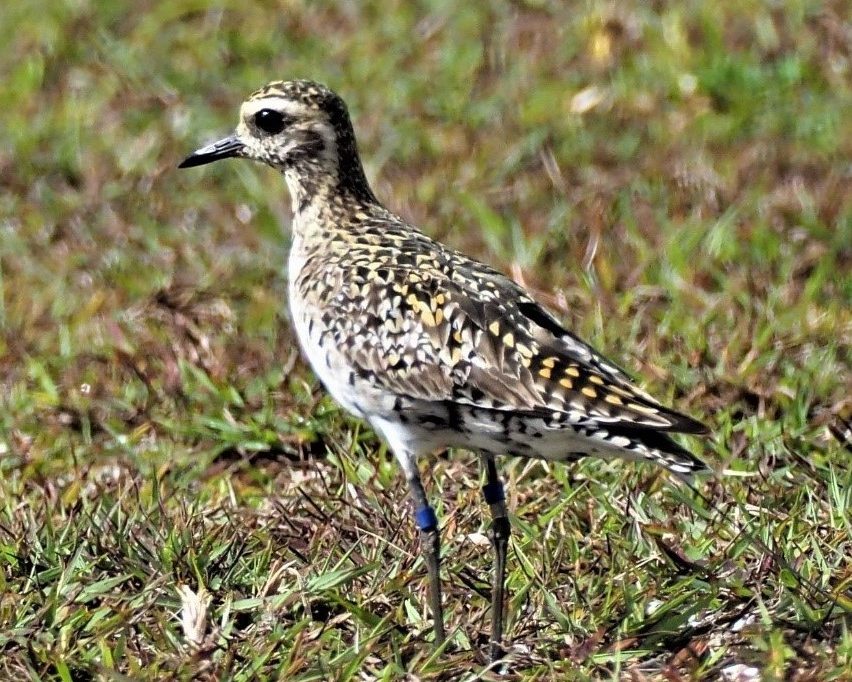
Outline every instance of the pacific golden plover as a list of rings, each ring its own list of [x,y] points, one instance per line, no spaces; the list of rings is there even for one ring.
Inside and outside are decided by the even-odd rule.
[[[252,94],[242,106],[235,134],[197,150],[180,164],[183,169],[234,156],[260,161],[284,173],[294,213],[288,271],[290,310],[302,349],[325,387],[345,409],[368,422],[387,443],[402,467],[409,486],[429,579],[435,641],[439,645],[445,638],[439,577],[439,528],[420,479],[418,456],[450,446],[479,452],[485,474],[484,497],[491,510],[495,563],[492,596],[491,655],[499,656],[502,637],[505,560],[510,530],[503,488],[494,457],[501,454],[569,462],[586,455],[652,461],[683,477],[706,469],[702,463],[670,438],[669,433],[705,434],[707,428],[693,419],[666,408],[631,382],[625,372],[566,329],[519,285],[496,270],[435,241],[381,205],[366,181],[346,105],[338,95],[319,83],[299,80],[271,83]]]

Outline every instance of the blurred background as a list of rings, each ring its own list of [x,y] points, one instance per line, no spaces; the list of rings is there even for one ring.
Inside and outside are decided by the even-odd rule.
[[[449,625],[456,632],[449,657],[430,659],[423,573],[402,483],[381,444],[325,396],[296,351],[284,301],[290,203],[283,180],[267,168],[236,161],[185,172],[175,166],[195,148],[231,131],[242,99],[271,79],[310,78],[330,85],[348,101],[368,176],[385,205],[439,238],[513,275],[575,331],[630,370],[649,390],[710,425],[716,437],[691,447],[729,477],[703,484],[703,500],[648,467],[588,461],[567,467],[508,462],[516,531],[510,556],[512,671],[526,680],[566,674],[632,679],[764,673],[789,679],[824,679],[850,670],[850,352],[852,329],[852,150],[849,6],[838,2],[497,2],[464,6],[449,2],[122,2],[20,0],[0,6],[0,671],[13,678],[91,679],[94,674],[310,679],[392,679],[407,669],[425,679],[459,679],[478,663],[487,624],[489,557],[475,464],[467,453],[433,460],[431,491],[444,522]],[[178,584],[211,592],[207,623],[195,642],[173,615],[182,608]]]

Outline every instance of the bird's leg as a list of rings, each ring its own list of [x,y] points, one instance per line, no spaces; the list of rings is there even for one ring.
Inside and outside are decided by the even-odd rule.
[[[492,624],[490,640],[490,660],[498,660],[503,654],[501,646],[503,631],[505,567],[508,542],[510,535],[510,526],[505,501],[505,491],[498,475],[494,455],[482,455],[482,461],[486,475],[486,482],[482,489],[485,500],[489,505],[492,518],[491,540],[494,548],[494,571],[492,589]]]
[[[430,599],[436,647],[441,645],[445,639],[445,634],[441,596],[441,590],[439,570],[440,566],[440,537],[436,515],[432,507],[428,504],[419,473],[415,473],[409,480],[410,491],[415,507],[415,521],[420,531],[421,551],[426,565],[430,586]]]

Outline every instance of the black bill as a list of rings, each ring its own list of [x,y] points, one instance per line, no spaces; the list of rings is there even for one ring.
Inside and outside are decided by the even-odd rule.
[[[221,159],[235,157],[239,156],[244,147],[243,143],[238,140],[236,136],[232,135],[197,150],[181,162],[178,167],[181,168],[186,168],[198,166],[210,163]]]

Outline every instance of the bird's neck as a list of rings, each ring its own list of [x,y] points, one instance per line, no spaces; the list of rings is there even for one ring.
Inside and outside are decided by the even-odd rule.
[[[324,165],[307,160],[303,163],[290,166],[284,172],[290,196],[294,217],[292,226],[294,243],[307,250],[319,250],[356,239],[363,230],[365,217],[384,211],[369,186],[360,164],[345,171],[335,166],[331,171],[328,164]]]
[[[340,136],[333,142],[327,140],[318,153],[302,153],[289,157],[287,166],[283,170],[291,197],[293,211],[296,216],[308,210],[317,210],[324,206],[365,206],[377,205],[378,201],[370,188],[355,146],[354,135]]]

